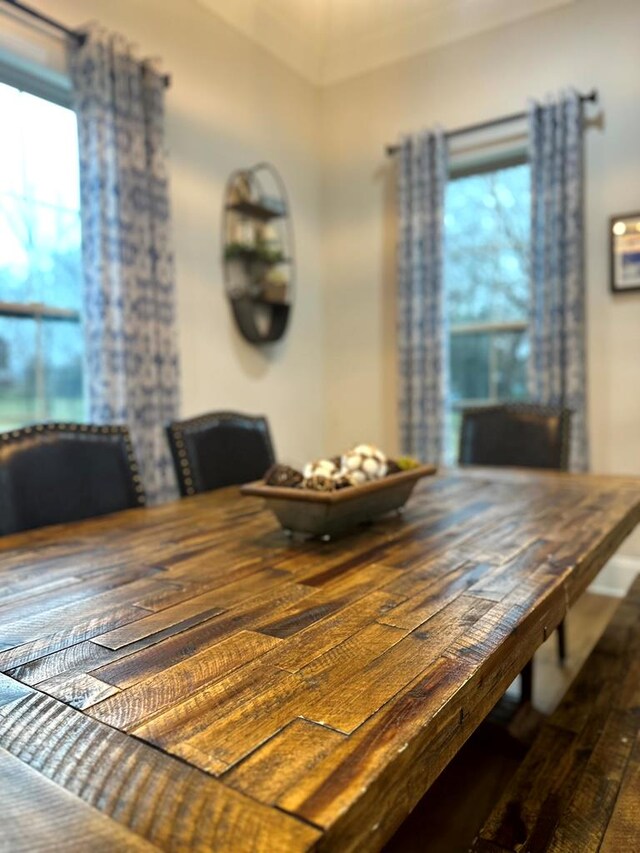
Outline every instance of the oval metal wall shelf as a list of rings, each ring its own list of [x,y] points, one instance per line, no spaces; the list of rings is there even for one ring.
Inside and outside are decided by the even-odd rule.
[[[228,178],[224,201],[223,230],[223,263],[225,287],[238,328],[245,339],[255,345],[274,342],[282,338],[287,328],[292,308],[295,267],[293,230],[286,188],[276,169],[269,163],[260,163],[250,168],[237,170]]]

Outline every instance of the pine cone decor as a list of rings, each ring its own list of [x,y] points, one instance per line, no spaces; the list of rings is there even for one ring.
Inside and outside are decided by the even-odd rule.
[[[289,466],[281,464],[274,464],[266,473],[264,477],[265,484],[270,486],[295,488],[300,487],[304,480],[302,473]]]
[[[316,491],[326,492],[333,491],[336,487],[336,482],[334,478],[330,476],[327,476],[321,473],[317,473],[304,479],[304,487]]]
[[[349,474],[341,472],[334,478],[335,488],[338,489],[342,489],[357,486],[358,482]]]

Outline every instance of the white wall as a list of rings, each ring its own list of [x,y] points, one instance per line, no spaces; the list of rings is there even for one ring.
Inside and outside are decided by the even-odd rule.
[[[136,0],[38,0],[38,8],[75,28],[93,19],[135,42],[140,56],[158,56],[173,82],[167,94],[167,125],[177,279],[179,334],[182,374],[182,413],[188,416],[214,408],[230,408],[269,415],[278,452],[298,463],[318,454],[323,444],[323,349],[320,269],[318,91],[252,42],[195,3]],[[298,254],[298,277],[295,308],[285,341],[262,350],[245,343],[236,329],[224,293],[220,261],[220,229],[224,186],[230,171],[264,160],[272,161],[281,172],[290,195]]]
[[[393,168],[382,149],[400,134],[433,124],[454,127],[523,109],[529,95],[541,97],[569,84],[586,91],[596,85],[601,97],[601,126],[587,131],[587,264],[589,299],[589,413],[594,471],[640,475],[640,295],[611,296],[608,289],[607,220],[610,214],[640,209],[640,76],[638,66],[640,3],[636,0],[581,0],[319,90],[192,0],[177,3],[132,0],[39,0],[38,7],[75,27],[92,18],[136,41],[140,55],[158,55],[173,78],[167,103],[185,416],[212,408],[231,407],[270,415],[280,455],[296,462],[364,440],[376,441],[393,452],[397,445],[395,361]],[[236,331],[223,293],[219,239],[223,186],[231,169],[268,158],[280,168],[291,194],[299,261],[297,300],[288,338],[267,352],[248,346]],[[625,549],[640,556],[639,535]]]
[[[640,38],[640,2],[633,0],[578,0],[578,2],[380,69],[324,89],[322,97],[324,175],[323,196],[327,395],[327,446],[338,449],[356,438],[371,439],[392,450],[397,445],[395,364],[393,167],[383,155],[384,144],[396,141],[398,134],[437,124],[452,128],[525,109],[527,96],[542,97],[570,84],[585,92],[596,86],[600,96],[602,125],[587,132],[587,231],[589,414],[592,442],[592,468],[599,472],[640,475],[640,293],[613,297],[609,292],[607,220],[611,214],[640,210],[640,77],[638,61]],[[625,545],[628,552],[640,555],[639,535]]]

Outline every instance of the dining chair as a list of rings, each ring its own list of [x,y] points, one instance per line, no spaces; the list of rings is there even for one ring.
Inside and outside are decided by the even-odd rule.
[[[181,494],[185,496],[260,479],[275,460],[267,417],[249,415],[236,412],[221,411],[209,413],[189,419],[170,423],[166,428]]]
[[[463,464],[524,467],[545,469],[568,470],[571,412],[567,408],[518,403],[463,409],[460,437],[459,463]]]
[[[99,516],[145,504],[145,494],[127,427],[123,426],[67,423],[44,423],[0,434],[0,535]]]
[[[569,462],[571,411],[567,408],[524,403],[514,403],[464,409],[462,413],[459,452],[459,464],[466,465],[510,466],[567,471]],[[533,665],[531,661],[522,672],[522,701],[530,701],[532,696]],[[558,626],[558,654],[561,664],[566,660],[566,633],[564,619]]]

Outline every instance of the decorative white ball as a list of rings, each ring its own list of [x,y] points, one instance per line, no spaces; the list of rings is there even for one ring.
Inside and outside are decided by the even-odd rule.
[[[342,456],[342,470],[353,478],[353,481],[359,484],[384,477],[388,469],[386,456],[380,449],[372,445],[360,444]]]
[[[331,459],[320,459],[306,464],[303,470],[303,474],[306,480],[317,476],[321,476],[334,479],[338,474],[340,469]]]

